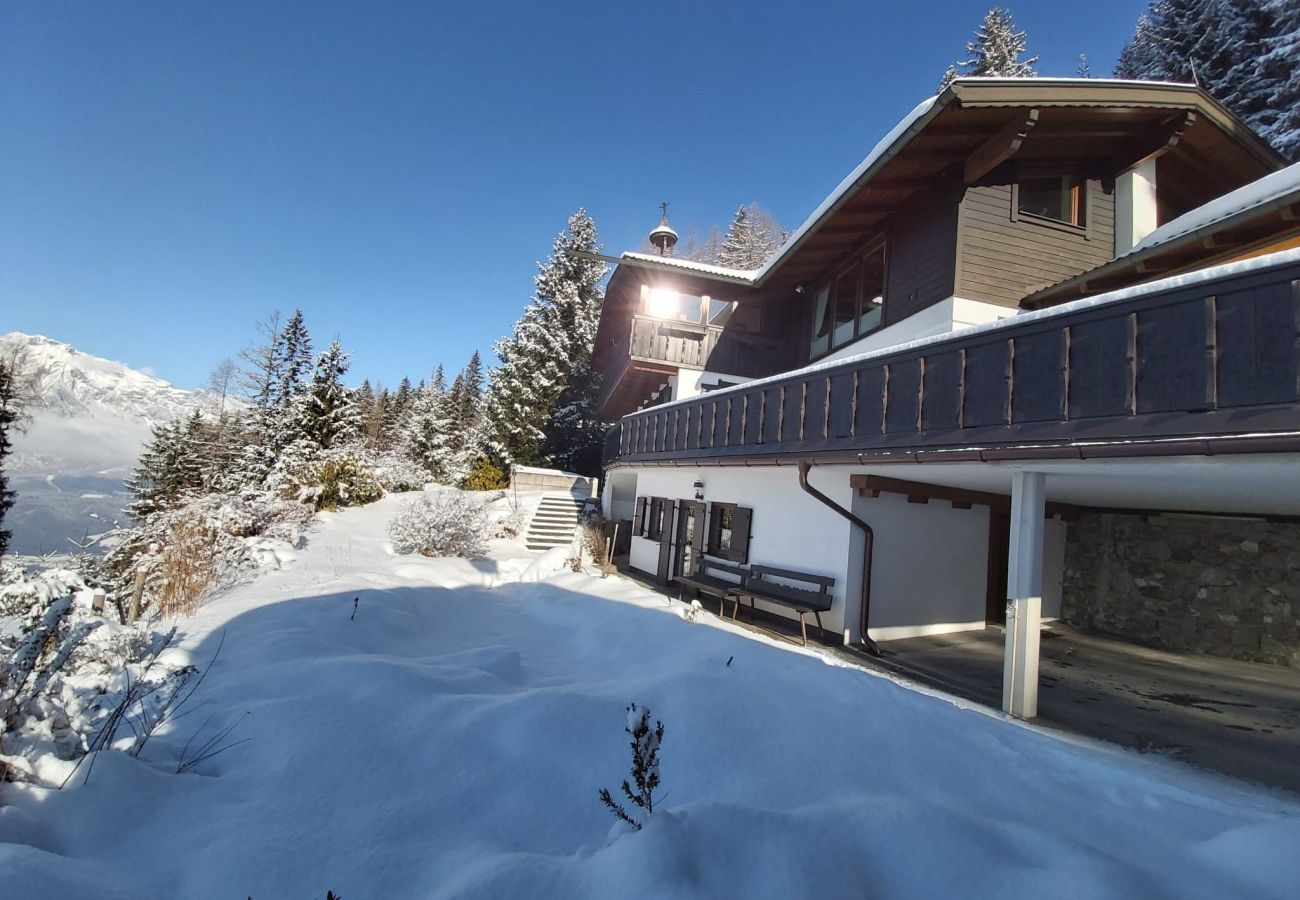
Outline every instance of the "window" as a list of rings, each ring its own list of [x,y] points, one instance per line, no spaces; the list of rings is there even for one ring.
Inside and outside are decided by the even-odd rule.
[[[708,555],[736,562],[745,563],[748,557],[748,550],[752,517],[752,510],[728,503],[712,503],[710,508],[707,551]]]
[[[824,287],[817,293],[814,308],[812,336],[810,351],[810,356],[815,357],[826,353],[830,347],[830,336],[831,326],[828,306],[830,297],[830,285]]]
[[[832,332],[832,347],[838,347],[853,339],[855,331],[857,316],[859,265],[856,263],[834,280],[835,311],[834,326]]]
[[[699,324],[703,324],[713,302],[710,298],[681,293],[669,287],[663,286],[653,287],[642,285],[643,313],[655,318]]]
[[[860,337],[880,327],[883,312],[885,281],[885,247],[883,243],[863,256],[862,265],[861,300],[857,333]]]
[[[1077,227],[1086,227],[1086,183],[1078,176],[1061,176],[1029,177],[1021,179],[1017,187],[1017,213],[1048,219]]]
[[[657,498],[649,498],[647,519],[645,525],[644,536],[652,540],[658,540],[662,538],[665,526],[665,512],[672,510],[672,501],[666,498]],[[667,522],[671,523],[671,517]]]
[[[855,259],[817,292],[813,308],[812,336],[810,346],[810,358],[815,358],[861,337],[880,327],[883,313],[885,282],[885,245],[882,241]]]

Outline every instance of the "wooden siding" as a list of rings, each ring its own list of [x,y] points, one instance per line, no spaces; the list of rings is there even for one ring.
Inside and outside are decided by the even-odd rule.
[[[885,325],[893,324],[953,295],[955,279],[959,186],[928,191],[913,198],[891,221],[887,233],[887,279],[883,317]]]
[[[1025,295],[1111,261],[1114,254],[1114,195],[1104,193],[1098,180],[1088,182],[1087,231],[1012,217],[1012,185],[1006,184],[969,187],[960,207],[957,240],[956,295],[1015,308]]]

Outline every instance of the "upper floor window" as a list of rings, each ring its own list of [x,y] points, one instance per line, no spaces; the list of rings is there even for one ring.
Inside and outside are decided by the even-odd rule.
[[[1077,227],[1086,227],[1086,204],[1087,197],[1086,182],[1078,176],[1066,175],[1060,176],[1026,177],[1021,179],[1017,187],[1017,209],[1019,213],[1048,219]]]
[[[655,318],[699,324],[724,325],[730,317],[736,306],[734,301],[724,300],[706,295],[695,295],[678,292],[668,287],[652,287],[643,284],[641,312]]]
[[[814,296],[810,357],[815,358],[867,334],[880,326],[883,311],[885,278],[885,244],[881,242],[865,252],[818,289]]]

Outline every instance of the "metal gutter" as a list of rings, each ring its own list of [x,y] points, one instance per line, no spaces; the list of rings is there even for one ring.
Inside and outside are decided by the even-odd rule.
[[[874,540],[874,532],[870,524],[838,504],[809,483],[808,474],[812,464],[806,461],[798,463],[799,473],[799,482],[801,489],[835,512],[848,520],[863,533],[865,539],[864,548],[863,571],[861,587],[860,642],[873,656],[879,657],[883,655],[874,641],[870,638],[868,630],[870,613],[871,580]]]

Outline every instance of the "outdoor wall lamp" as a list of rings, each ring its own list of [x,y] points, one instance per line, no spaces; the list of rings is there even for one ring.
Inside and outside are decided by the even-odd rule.
[[[704,484],[702,480],[697,479],[693,484],[694,492],[695,501],[704,501]]]

